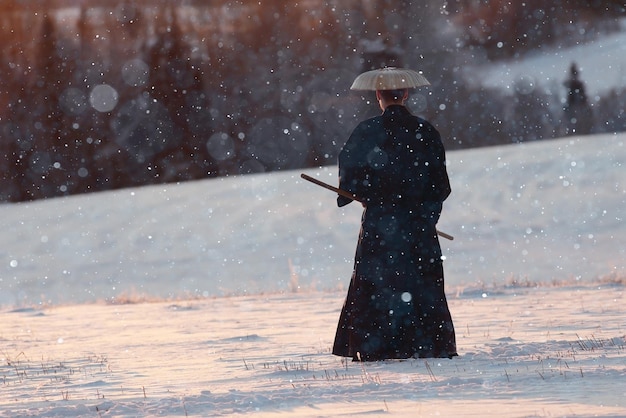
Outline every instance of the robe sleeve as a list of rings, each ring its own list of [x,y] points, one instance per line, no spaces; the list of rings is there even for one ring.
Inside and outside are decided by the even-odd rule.
[[[352,133],[340,152],[338,160],[339,172],[339,188],[347,191],[359,197],[366,202],[371,192],[369,180],[371,176],[371,169],[367,161],[367,154],[373,147],[373,143],[376,139],[378,131],[375,121],[369,120],[359,124]],[[352,200],[342,196],[337,196],[337,203],[339,207],[349,204]]]

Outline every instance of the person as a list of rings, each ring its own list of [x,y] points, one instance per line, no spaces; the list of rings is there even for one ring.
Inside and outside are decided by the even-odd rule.
[[[376,90],[376,97],[383,114],[359,123],[339,153],[339,187],[355,195],[364,207],[351,280],[339,320],[332,351],[335,356],[351,357],[355,361],[375,361],[389,359],[424,358],[451,358],[457,355],[454,329],[445,294],[442,255],[436,229],[443,202],[451,192],[445,161],[445,152],[439,133],[429,122],[410,113],[405,104],[408,97],[408,88],[386,90]],[[339,207],[349,204],[352,200],[339,194],[337,201]]]

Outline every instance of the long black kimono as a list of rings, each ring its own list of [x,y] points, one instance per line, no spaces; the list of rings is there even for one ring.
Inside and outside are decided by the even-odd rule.
[[[333,348],[333,354],[364,361],[417,357],[451,357],[457,355],[454,329],[444,292],[444,281],[441,250],[435,228],[442,209],[442,203],[451,192],[445,164],[445,152],[438,131],[426,121],[411,114],[403,105],[390,105],[382,115],[362,122],[357,126],[340,152],[339,163],[340,187],[358,196],[365,206],[356,253],[353,273],[345,302],[340,317]],[[342,207],[352,201],[339,195],[337,204]]]

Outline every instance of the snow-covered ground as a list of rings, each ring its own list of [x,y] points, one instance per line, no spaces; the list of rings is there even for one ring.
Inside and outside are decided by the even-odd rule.
[[[447,153],[453,193],[445,205],[439,229],[455,236],[455,241],[442,240],[450,308],[456,327],[460,357],[450,360],[392,361],[360,365],[329,355],[337,319],[350,275],[361,210],[356,204],[337,209],[332,193],[299,179],[299,171],[227,178],[125,190],[28,203],[0,206],[2,236],[0,267],[0,416],[319,416],[626,416],[626,389],[618,383],[626,379],[625,277],[626,241],[626,133],[565,139]],[[336,184],[335,166],[306,172]]]
[[[305,292],[142,304],[54,306],[43,309],[22,309],[0,312],[0,417],[143,417],[166,416],[221,417],[404,417],[436,416],[445,417],[626,417],[626,359],[624,285],[605,285],[545,288],[514,288],[450,297],[450,308],[455,321],[460,357],[451,360],[435,359],[381,362],[368,364],[349,363],[328,354],[344,292]]]

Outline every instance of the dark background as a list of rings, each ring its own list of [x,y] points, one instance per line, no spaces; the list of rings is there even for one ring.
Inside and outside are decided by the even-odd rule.
[[[618,30],[626,9],[623,1],[529,0],[522,2],[467,0],[451,1],[351,0],[286,2],[282,0],[228,1],[0,1],[0,201],[13,202],[135,186],[335,164],[338,151],[357,122],[378,112],[373,94],[348,91],[357,73],[386,65],[421,69],[433,85],[414,94],[408,107],[432,121],[442,133],[447,150],[546,139],[565,135],[625,131],[626,91],[613,91],[592,101],[584,95],[584,74],[565,81],[561,94],[519,86],[514,96],[465,82],[463,70],[468,66],[521,57],[536,50],[572,46]],[[564,74],[573,63],[563,62]]]

